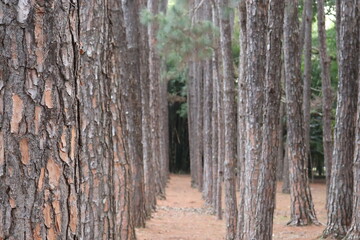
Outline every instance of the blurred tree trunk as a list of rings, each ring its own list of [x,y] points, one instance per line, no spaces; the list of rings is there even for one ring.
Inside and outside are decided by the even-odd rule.
[[[224,115],[225,148],[224,169],[225,191],[225,202],[226,208],[225,212],[226,218],[226,239],[235,239],[236,235],[237,221],[237,214],[236,193],[235,189],[236,183],[235,173],[236,159],[236,116],[235,93],[234,70],[231,49],[231,34],[229,14],[229,1],[223,1],[217,0],[220,23],[220,42],[223,70],[223,85],[222,83],[224,103],[223,107]]]
[[[290,160],[288,155],[289,151],[288,153],[289,146],[288,148],[288,141],[286,136],[285,143],[285,147],[283,171],[283,178],[282,193],[290,194],[290,174],[289,170],[290,165],[289,162]]]
[[[301,61],[299,45],[299,34],[298,1],[286,2],[285,14],[284,35],[284,50],[285,68],[286,84],[287,114],[288,120],[287,122],[288,136],[287,140],[288,144],[288,155],[290,163],[291,217],[289,224],[298,226],[312,224],[318,224],[312,200],[306,166],[307,156],[305,152],[303,124],[303,109],[302,100],[303,94],[302,90],[303,88],[301,80],[301,71],[300,67]]]
[[[326,34],[325,23],[324,0],[318,0],[318,28],[319,42],[320,60],[321,68],[322,90],[322,101],[323,123],[323,140],[324,158],[326,170],[326,179],[327,193],[327,197],[329,196],[329,192],[332,160],[333,142],[332,138],[333,138],[331,122],[332,112],[332,105],[333,101],[332,96],[332,92],[330,74],[330,65],[331,61],[327,53]]]
[[[340,3],[338,14],[340,26],[338,26],[338,61],[339,75],[338,94],[336,114],[336,121],[334,137],[334,144],[328,201],[328,219],[327,226],[323,233],[323,237],[328,238],[340,238],[344,236],[351,223],[352,217],[353,181],[353,163],[355,143],[355,120],[358,85],[358,72],[359,52],[358,17],[357,4],[355,0],[345,0]]]
[[[355,150],[353,166],[354,174],[353,204],[352,212],[352,221],[349,229],[346,235],[345,240],[353,240],[360,239],[360,183],[360,143],[360,91],[358,94],[357,108],[356,123],[356,131],[355,146]],[[360,83],[359,75],[358,77],[358,83]],[[360,86],[359,84],[359,90]]]
[[[285,103],[282,101],[281,100],[280,106],[280,110],[279,117],[280,115],[279,128],[279,132],[278,130],[279,138],[278,156],[277,158],[276,177],[276,178],[278,181],[282,181],[284,176],[284,151],[285,146],[284,141],[284,121]]]
[[[246,81],[247,71],[246,73],[247,65],[247,18],[246,5],[245,1],[241,1],[239,5],[239,20],[240,30],[239,41],[240,45],[239,68],[238,95],[238,136],[237,142],[238,152],[238,173],[239,177],[238,182],[240,195],[239,193],[238,217],[237,228],[237,234],[239,239],[244,239],[243,232],[244,224],[244,217],[245,185],[245,166],[246,132],[246,106],[247,102],[246,93],[246,88],[247,84]]]
[[[155,184],[154,167],[152,163],[151,135],[150,108],[149,110],[150,102],[150,90],[149,67],[149,44],[148,27],[141,23],[139,27],[140,35],[140,75],[141,83],[140,81],[141,91],[142,117],[142,138],[143,156],[144,178],[144,197],[146,213],[147,217],[150,217],[152,211],[155,209],[156,201]],[[148,0],[140,0],[140,9],[146,8]]]
[[[213,75],[212,59],[203,60],[204,64],[204,74],[203,99],[203,135],[204,143],[203,141],[204,153],[204,179],[203,177],[204,185],[203,192],[204,200],[209,204],[211,204],[213,199],[213,174],[212,143],[212,123],[211,119],[213,95],[212,84],[214,80]],[[201,9],[203,13],[204,18],[208,21],[212,21],[212,11],[210,2],[204,2]],[[211,39],[210,35],[208,39]]]
[[[311,63],[312,39],[312,16],[313,18],[312,4],[313,0],[304,0],[304,13],[303,17],[304,35],[304,79],[303,77],[304,85],[303,95],[304,127],[304,134],[305,151],[308,161],[305,162],[305,167],[308,169],[311,165],[311,163],[309,167],[309,162],[311,161],[310,142],[310,114],[311,108],[310,110],[311,90],[311,70],[312,72]]]
[[[151,160],[154,170],[152,173],[154,176],[155,190],[157,195],[161,197],[165,197],[165,187],[163,181],[163,170],[161,158],[160,142],[161,136],[161,115],[160,97],[161,99],[160,90],[160,86],[161,82],[160,75],[160,67],[161,63],[159,54],[157,53],[156,46],[157,41],[156,38],[156,34],[159,27],[157,22],[151,22],[148,27],[149,45],[149,86],[150,90],[149,99],[150,117],[151,137]],[[160,0],[148,0],[148,10],[154,15],[158,14],[160,10]]]
[[[159,113],[160,119],[160,140],[159,138],[160,144],[160,161],[162,174],[161,175],[162,179],[162,184],[165,188],[169,175],[169,138],[168,107],[168,92],[167,88],[168,84],[168,80],[161,76],[160,81],[159,97],[160,105]],[[166,14],[168,2],[167,0],[160,0],[160,7],[159,12]],[[163,59],[161,62],[161,72],[164,72],[166,67]]]

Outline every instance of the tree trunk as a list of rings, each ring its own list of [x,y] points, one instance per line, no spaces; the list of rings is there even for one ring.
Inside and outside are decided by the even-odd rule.
[[[0,30],[1,42],[0,115],[1,120],[0,143],[0,195],[3,196],[0,206],[0,239],[117,239],[134,239],[134,230],[130,222],[128,182],[130,178],[130,171],[127,157],[123,153],[127,143],[121,131],[112,134],[113,129],[122,129],[122,124],[119,118],[121,111],[118,95],[113,94],[119,89],[113,70],[118,69],[125,69],[117,64],[124,60],[123,55],[111,55],[114,50],[107,39],[113,39],[115,45],[125,42],[121,5],[114,2],[102,2],[62,3],[56,2],[52,4],[41,1],[28,3],[20,0],[17,7],[12,3],[0,4],[3,14]],[[115,10],[118,16],[110,21],[117,26],[117,35],[112,30],[109,19]],[[95,31],[98,37],[93,38]]]
[[[276,178],[278,181],[282,181],[283,180],[284,170],[284,159],[285,161],[284,154],[284,150],[285,146],[284,141],[284,118],[285,106],[284,102],[281,101],[280,106],[280,110],[279,117],[280,115],[279,128],[279,132],[278,130],[279,137],[279,141],[278,154],[277,161],[276,174]]]
[[[187,97],[188,111],[187,115],[188,115],[189,140],[190,148],[190,167],[192,183],[191,184],[192,187],[197,187],[199,183],[198,182],[198,171],[197,167],[198,167],[196,159],[196,151],[198,147],[198,143],[196,137],[195,116],[196,118],[196,100],[195,95],[196,97],[195,88],[195,63],[190,61],[189,66],[189,79]]]
[[[298,5],[298,0],[286,3],[284,31],[284,50],[285,68],[286,84],[287,112],[288,122],[287,120],[288,134],[288,155],[290,163],[291,207],[291,219],[288,225],[293,225],[302,226],[300,225],[318,224],[312,200],[306,166],[307,158],[305,151],[303,125],[304,127],[303,118],[302,100],[303,94],[302,89],[300,63],[299,35]]]
[[[358,94],[357,108],[356,123],[356,128],[355,149],[353,169],[354,171],[354,189],[353,207],[352,222],[344,240],[355,240],[360,239],[360,183],[359,185],[360,179],[360,124],[360,91]],[[357,82],[360,84],[360,81]]]
[[[203,196],[206,203],[211,204],[213,199],[213,190],[212,192],[213,186],[212,151],[211,149],[212,145],[212,127],[211,123],[212,101],[212,94],[213,96],[212,87],[213,78],[212,67],[212,59],[207,59],[203,61],[204,68],[203,81],[203,93],[202,91],[203,99],[202,105],[203,113],[203,151],[204,161],[203,190]],[[210,2],[204,2],[201,8],[201,13],[206,21],[212,21],[212,17],[211,6]],[[211,39],[211,36],[208,37]]]
[[[160,96],[159,92],[160,88],[160,57],[156,49],[156,35],[159,25],[155,22],[151,22],[148,27],[149,45],[149,70],[150,90],[149,99],[151,135],[151,151],[152,149],[151,159],[154,169],[153,173],[155,177],[154,181],[156,194],[161,197],[165,197],[165,190],[162,179],[163,179],[162,174],[160,147]],[[148,10],[154,15],[159,13],[160,5],[159,0],[148,0]]]
[[[275,204],[276,182],[276,169],[279,152],[279,135],[281,88],[282,62],[282,50],[284,6],[285,0],[269,0],[267,39],[266,64],[265,87],[264,124],[262,132],[263,140],[261,160],[260,176],[258,185],[257,200],[257,211],[255,216],[255,220],[256,227],[254,233],[249,236],[255,236],[255,239],[272,239],[273,227],[273,219]]]
[[[318,26],[319,44],[320,58],[321,68],[322,90],[322,96],[323,128],[323,142],[324,158],[326,170],[327,199],[328,199],[329,193],[331,171],[332,155],[333,147],[331,119],[332,115],[332,93],[330,73],[330,59],[327,53],[326,34],[325,23],[324,0],[318,0]]]
[[[142,136],[143,156],[144,178],[145,205],[147,217],[150,217],[151,213],[155,208],[156,203],[155,184],[154,173],[152,161],[151,137],[150,112],[149,105],[150,107],[150,103],[149,96],[150,98],[149,71],[149,44],[148,29],[146,25],[141,24],[139,28],[140,28],[140,76],[141,80],[140,84],[141,88],[142,119]],[[140,8],[146,8],[148,0],[140,0]]]
[[[336,115],[336,121],[334,139],[333,159],[330,182],[330,187],[328,199],[328,219],[327,226],[322,235],[326,238],[340,238],[345,236],[347,230],[350,225],[352,217],[353,179],[353,173],[352,168],[355,144],[355,122],[356,106],[358,87],[358,55],[359,51],[358,47],[359,38],[358,33],[356,1],[352,0],[341,1],[339,13],[340,23],[338,37],[338,62],[339,74],[338,97]]]
[[[235,92],[234,73],[231,49],[231,36],[229,15],[227,13],[227,9],[229,6],[229,1],[223,1],[217,0],[220,23],[220,32],[223,73],[223,82],[224,112],[225,144],[224,175],[225,184],[226,224],[227,231],[226,232],[226,239],[235,239],[236,235],[237,220],[237,216],[236,193],[235,188],[236,184],[235,179],[236,153],[236,120],[235,97]]]
[[[213,178],[212,161],[212,152],[211,148],[212,144],[212,127],[211,123],[212,103],[212,84],[213,80],[212,71],[212,60],[205,60],[205,69],[203,94],[204,98],[203,106],[204,112],[203,122],[204,130],[204,179],[203,178],[204,184],[203,194],[205,201],[210,205],[212,201]]]
[[[247,102],[246,93],[246,87],[247,85],[246,80],[247,72],[246,74],[247,64],[247,20],[246,5],[245,1],[241,1],[239,5],[239,17],[240,33],[239,37],[240,49],[239,70],[238,93],[238,138],[237,142],[238,146],[238,164],[239,184],[239,198],[238,214],[237,231],[238,239],[244,239],[243,232],[244,225],[244,221],[245,183],[245,164],[246,134],[246,100]]]
[[[247,72],[248,79],[247,106],[247,143],[245,169],[245,189],[244,222],[243,239],[272,239],[272,227],[274,207],[275,207],[276,167],[278,151],[278,135],[280,100],[281,72],[281,45],[284,2],[280,0],[279,1],[247,2],[247,39],[248,37],[247,55],[249,58]],[[261,45],[260,43],[265,38],[268,43]],[[264,92],[264,95],[254,93]],[[262,59],[265,54],[266,59]]]
[[[290,175],[289,168],[290,166],[289,162],[290,160],[288,155],[289,151],[288,153],[289,146],[288,148],[288,142],[286,138],[285,143],[286,141],[285,146],[284,161],[283,178],[282,193],[290,194]]]
[[[312,40],[312,16],[313,18],[312,4],[313,0],[305,0],[304,5],[304,9],[305,13],[303,17],[304,35],[304,82],[303,99],[304,119],[305,149],[305,153],[307,157],[311,162],[310,151],[310,115],[311,85],[311,62]],[[308,161],[305,161],[305,168],[307,169],[312,166],[308,166]]]
[[[263,118],[264,100],[266,57],[266,44],[261,43],[266,39],[267,7],[268,1],[246,1],[247,31],[246,35],[247,39],[246,56],[247,54],[246,83],[246,114],[245,118],[246,126],[245,154],[244,185],[245,189],[244,194],[244,210],[243,214],[244,218],[243,226],[242,239],[253,239],[256,233],[255,216],[257,211],[255,202],[257,197],[257,190],[259,186],[259,182],[261,163],[261,155]]]
[[[139,0],[122,0],[126,28],[127,54],[126,60],[128,69],[128,78],[121,81],[123,97],[125,101],[124,104],[124,110],[127,112],[126,117],[126,135],[129,139],[129,159],[131,164],[132,174],[132,195],[131,199],[132,205],[131,213],[133,218],[133,223],[135,227],[145,227],[145,222],[146,216],[144,196],[145,196],[144,181],[143,151],[142,146],[142,131],[141,127],[142,119],[141,90],[140,86],[141,82],[140,59],[140,31],[139,12],[138,5],[140,4]]]

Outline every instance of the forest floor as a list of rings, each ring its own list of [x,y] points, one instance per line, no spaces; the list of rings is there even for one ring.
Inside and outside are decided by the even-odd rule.
[[[136,230],[137,236],[139,240],[217,240],[224,239],[225,231],[225,220],[217,220],[216,216],[211,215],[211,209],[206,206],[198,190],[190,187],[190,175],[171,175],[166,191],[166,200],[158,200],[158,204],[157,209],[153,216],[146,224],[146,228]],[[315,226],[295,227],[285,226],[289,220],[290,212],[290,195],[281,193],[281,183],[278,183],[274,224],[274,240],[308,240],[317,239],[321,234],[325,226]],[[311,189],[314,203],[319,221],[325,224],[326,220],[325,200],[326,194],[325,184],[319,183],[311,184]]]

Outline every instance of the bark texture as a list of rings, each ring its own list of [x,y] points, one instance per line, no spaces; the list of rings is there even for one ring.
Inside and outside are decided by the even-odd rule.
[[[122,122],[119,118],[122,112],[118,96],[119,82],[122,76],[118,70],[123,68],[124,55],[111,55],[117,49],[123,49],[121,44],[126,42],[124,31],[121,4],[113,1],[100,1],[70,2],[18,1],[17,5],[13,2],[5,4],[1,1],[0,6],[3,13],[0,19],[1,53],[0,108],[1,129],[0,134],[0,193],[1,197],[0,212],[0,239],[134,239],[134,231],[129,218],[130,202],[128,188],[131,174],[126,154],[126,139],[122,133]],[[116,31],[111,27],[116,24]]]
[[[235,189],[236,183],[235,175],[236,157],[236,118],[234,73],[231,49],[231,38],[230,19],[228,11],[229,3],[227,0],[223,1],[217,0],[220,23],[220,41],[223,70],[223,86],[222,84],[224,103],[224,130],[225,138],[224,136],[225,146],[224,170],[225,192],[225,204],[226,208],[225,212],[226,218],[226,239],[235,239],[236,235],[237,221],[237,214],[236,193]]]
[[[322,86],[322,96],[323,130],[323,142],[324,158],[326,170],[327,196],[329,195],[330,180],[331,172],[332,159],[333,143],[333,138],[331,122],[332,114],[332,102],[333,104],[330,71],[330,65],[331,61],[328,55],[327,50],[326,38],[325,19],[324,4],[324,0],[317,0],[318,8],[318,13],[317,17],[318,21],[319,48],[320,54],[321,72]]]
[[[310,147],[310,117],[311,85],[311,73],[312,69],[311,64],[312,39],[312,21],[313,13],[312,6],[313,0],[305,0],[304,5],[304,12],[305,12],[303,20],[304,24],[303,23],[304,29],[304,80],[303,78],[304,84],[303,96],[304,122],[304,127],[306,154],[308,158],[311,162]],[[305,163],[306,168],[308,168],[308,162]]]
[[[247,65],[247,22],[246,1],[241,1],[239,5],[239,15],[240,33],[239,37],[240,47],[239,71],[238,90],[238,137],[237,141],[238,147],[238,165],[239,183],[239,192],[240,190],[239,199],[238,212],[237,235],[238,239],[243,239],[244,220],[245,184],[245,159],[246,139],[246,105],[247,97],[246,99],[247,85],[246,81],[247,71],[246,73]]]
[[[354,182],[353,197],[354,195],[353,202],[353,207],[352,222],[344,239],[345,240],[353,240],[360,239],[360,183],[359,185],[360,179],[360,92],[359,92],[357,104],[356,127],[355,149],[353,166]],[[360,84],[360,81],[357,82]]]
[[[301,79],[300,64],[299,34],[298,5],[298,1],[286,2],[285,14],[284,35],[284,49],[285,71],[286,83],[287,115],[288,119],[287,123],[288,131],[288,156],[290,163],[291,219],[289,225],[300,225],[318,224],[309,186],[307,171],[305,168],[307,160],[306,150],[304,142],[303,121],[303,108],[302,104],[303,88]]]
[[[345,236],[347,230],[351,223],[352,215],[353,181],[353,173],[352,169],[355,144],[355,120],[358,85],[358,58],[359,48],[358,44],[359,40],[357,22],[357,8],[356,1],[347,0],[341,1],[339,11],[340,25],[338,28],[338,74],[339,78],[337,106],[336,113],[336,121],[334,137],[333,159],[330,182],[330,187],[328,199],[328,219],[327,226],[322,235],[326,238],[341,238]]]

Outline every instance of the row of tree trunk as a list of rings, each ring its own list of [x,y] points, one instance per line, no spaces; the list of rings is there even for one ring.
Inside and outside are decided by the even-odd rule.
[[[213,207],[218,217],[222,217],[221,200],[222,182],[224,182],[225,194],[226,239],[271,239],[276,187],[276,167],[285,165],[282,176],[285,182],[288,178],[291,197],[291,213],[289,225],[299,226],[319,223],[316,216],[309,185],[308,173],[310,153],[310,130],[311,66],[313,0],[305,0],[301,28],[298,11],[299,1],[268,0],[260,1],[251,0],[239,2],[240,51],[237,89],[232,52],[232,6],[230,1],[216,1],[208,2],[193,0],[191,4],[195,21],[207,20],[219,27],[220,37],[213,36],[215,48],[211,60],[195,61],[190,63],[188,94],[189,133],[192,183],[202,191],[204,199]],[[359,155],[358,151],[359,131],[359,102],[357,106],[359,78],[359,33],[357,25],[360,19],[358,10],[359,0],[337,1],[337,14],[339,82],[334,141],[334,149],[331,122],[332,94],[329,69],[330,61],[326,47],[325,10],[324,0],[317,0],[318,26],[322,74],[324,150],[328,191],[328,222],[323,237],[341,239],[359,239],[359,202],[358,198],[359,186]],[[285,113],[287,120],[287,133],[284,162],[278,162],[283,159],[282,136],[282,118]],[[285,89],[285,111],[281,109],[281,94],[282,84]],[[302,78],[301,70],[301,55],[304,51],[304,74]],[[240,192],[240,198],[236,200],[236,190]]]
[[[144,227],[146,218],[150,216],[156,204],[156,196],[165,194],[165,187],[168,176],[167,86],[160,78],[161,59],[156,51],[156,22],[146,26],[140,24],[140,10],[145,7],[155,14],[166,9],[167,2],[158,0],[86,1],[20,1],[0,1],[0,239],[135,239],[134,227]]]

